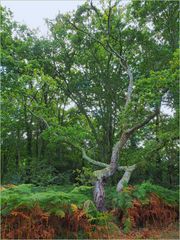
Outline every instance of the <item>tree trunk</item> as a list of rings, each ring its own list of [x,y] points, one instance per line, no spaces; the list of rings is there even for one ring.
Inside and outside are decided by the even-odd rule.
[[[42,123],[41,122],[39,129],[39,137],[38,152],[38,159],[43,159],[45,156],[46,145],[44,144],[46,144],[44,139],[42,138],[41,134],[45,129],[46,128],[44,124]]]
[[[7,172],[8,168],[7,165],[8,167],[8,158],[6,154],[6,151],[4,151],[3,155],[2,153],[1,164],[1,179],[2,177],[1,181],[3,179]]]
[[[97,179],[95,186],[94,193],[94,201],[96,206],[98,210],[103,211],[105,210],[105,195],[103,183],[104,183],[106,179],[113,175],[116,171],[118,167],[117,161],[119,157],[119,154],[121,150],[126,143],[129,137],[129,133],[128,135],[125,131],[121,136],[120,141],[117,142],[114,147],[112,152],[111,161],[109,166],[101,170],[95,171],[94,174]]]
[[[35,154],[37,159],[38,159],[39,145],[39,126],[37,122],[36,127],[36,133],[35,146]]]
[[[27,155],[26,172],[26,183],[29,183],[31,180],[31,167],[32,151],[32,128],[31,130],[32,122],[32,117],[30,118],[30,122],[28,122],[29,118],[28,120],[27,110],[26,101],[24,107],[25,124],[26,131],[27,137]]]
[[[20,131],[18,127],[17,131],[16,146],[16,169],[18,172],[19,168],[20,154]]]
[[[105,208],[105,196],[104,185],[103,178],[99,179],[98,179],[95,184],[94,191],[94,201],[96,206],[99,211],[103,211],[107,210]]]

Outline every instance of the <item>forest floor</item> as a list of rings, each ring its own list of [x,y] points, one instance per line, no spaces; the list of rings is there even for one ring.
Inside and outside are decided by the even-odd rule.
[[[135,229],[127,234],[123,234],[123,232],[120,236],[120,239],[171,239],[173,240],[180,239],[180,236],[179,227],[177,223],[176,224],[172,224],[167,227],[163,228],[149,228]]]

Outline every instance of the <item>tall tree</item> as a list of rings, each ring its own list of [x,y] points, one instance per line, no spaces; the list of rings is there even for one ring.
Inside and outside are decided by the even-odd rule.
[[[7,10],[2,10],[3,21],[2,30],[2,87],[3,91],[2,98],[3,124],[2,139],[3,159],[2,163],[5,176],[10,168],[14,171],[17,166],[26,175],[23,181],[30,182],[37,182],[41,177],[45,183],[53,183],[54,179],[58,180],[58,173],[63,173],[68,169],[72,170],[83,165],[82,158],[89,163],[105,169],[94,171],[93,176],[95,180],[94,200],[99,210],[105,210],[105,201],[104,184],[109,177],[113,177],[117,185],[117,191],[121,191],[125,182],[129,181],[133,170],[136,169],[136,177],[149,178],[157,180],[157,174],[161,175],[161,181],[166,184],[175,184],[176,180],[169,171],[174,171],[178,163],[177,158],[177,129],[179,105],[177,88],[178,70],[178,53],[176,49],[178,45],[177,28],[177,2],[161,1],[155,7],[156,1],[133,1],[122,7],[121,1],[101,1],[100,8],[93,2],[83,4],[74,12],[58,16],[54,21],[47,21],[52,35],[47,38],[38,38],[35,33],[23,26],[12,21],[11,15]],[[166,114],[163,108],[171,110],[171,115]],[[120,180],[117,172],[125,172]],[[147,170],[142,173],[141,163]],[[35,176],[39,170],[39,177]]]

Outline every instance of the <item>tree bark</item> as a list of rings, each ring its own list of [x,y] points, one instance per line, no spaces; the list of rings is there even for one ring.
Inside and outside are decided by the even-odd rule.
[[[16,146],[16,169],[18,172],[19,168],[20,154],[20,131],[18,126],[17,131]]]
[[[26,183],[29,183],[31,180],[31,168],[30,164],[31,166],[32,152],[32,128],[31,130],[32,122],[32,117],[30,118],[30,122],[28,122],[27,107],[26,103],[25,101],[24,109],[25,125],[27,137],[27,145],[26,150],[27,148],[27,152],[28,158],[27,156],[26,171]]]
[[[100,211],[104,211],[106,210],[105,207],[105,196],[104,185],[103,178],[102,178],[98,180],[97,180],[95,184],[93,195],[94,195],[94,201],[98,210]]]
[[[123,176],[120,180],[117,185],[117,189],[116,187],[117,192],[121,192],[124,186],[124,184],[129,182],[132,172],[135,170],[136,166],[137,165],[133,165],[129,167],[128,167]]]

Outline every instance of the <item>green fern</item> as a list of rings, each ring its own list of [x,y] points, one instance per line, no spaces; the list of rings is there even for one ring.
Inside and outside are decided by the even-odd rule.
[[[138,185],[136,186],[134,191],[132,191],[132,194],[133,198],[137,198],[143,202],[144,201],[146,201],[149,196],[150,193],[154,193],[156,194],[165,202],[172,205],[178,205],[179,199],[179,195],[178,191],[173,191],[168,189],[161,186],[155,185],[149,182],[145,182],[140,185]]]
[[[149,182],[145,182],[141,184],[134,186],[134,189],[130,191],[123,191],[119,193],[117,192],[116,191],[115,187],[110,187],[106,188],[107,204],[107,208],[111,206],[114,208],[119,208],[125,212],[126,210],[132,206],[132,203],[133,199],[137,199],[141,201],[142,204],[148,204],[149,202],[149,196],[152,192],[153,193],[157,194],[164,202],[170,204],[174,206],[177,206],[179,201],[179,195],[178,191],[173,191],[151,183]]]
[[[52,213],[52,209],[56,209],[58,213],[59,210],[64,208],[64,206],[67,206],[71,204],[75,204],[79,207],[83,207],[83,203],[88,200],[90,199],[91,195],[91,190],[90,192],[91,187],[82,186],[74,189],[68,193],[66,192],[51,190],[50,187],[47,191],[37,192],[35,186],[27,184],[22,184],[24,185],[20,185],[13,188],[7,189],[1,192],[1,215],[5,215],[11,212],[13,209],[21,207],[31,208],[36,205],[38,204],[43,209],[50,213]]]
[[[129,217],[127,218],[126,219],[124,223],[124,227],[123,230],[125,234],[129,233],[130,229],[131,231],[132,226],[130,218]]]
[[[52,209],[60,210],[64,211],[64,206],[70,206],[70,204],[76,204],[80,208],[84,208],[88,215],[93,219],[102,219],[92,201],[92,187],[88,186],[84,186],[76,187],[73,190],[71,186],[64,187],[64,186],[35,187],[35,186],[31,184],[23,184],[18,186],[1,191],[1,214],[5,215],[9,213],[14,209],[20,207],[32,208],[34,206],[38,204],[43,209],[52,214]],[[154,185],[149,182],[145,182],[140,185],[135,186],[134,190],[130,191],[124,191],[120,193],[116,193],[115,187],[106,188],[106,194],[107,200],[106,205],[107,209],[112,208],[119,208],[124,211],[132,206],[132,200],[136,198],[140,200],[144,204],[148,204],[149,193],[155,193],[162,199],[167,203],[177,206],[178,204],[179,196],[178,191],[174,191],[164,188],[160,186]],[[61,215],[61,212],[58,213]]]

